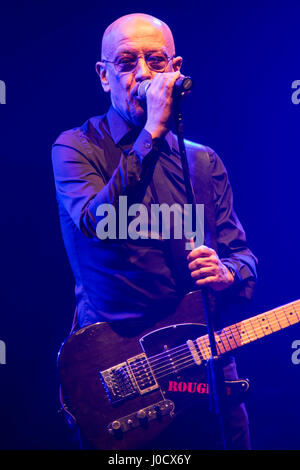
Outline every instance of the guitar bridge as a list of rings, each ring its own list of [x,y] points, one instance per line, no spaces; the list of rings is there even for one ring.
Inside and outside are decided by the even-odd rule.
[[[100,378],[103,384],[109,400],[113,404],[122,401],[130,397],[135,396],[138,392],[135,384],[131,377],[130,371],[128,367],[126,361],[104,371],[99,372]]]
[[[137,395],[138,394],[145,394],[159,387],[148,363],[146,355],[143,353],[129,359],[125,362],[121,363],[106,370],[99,372],[100,378],[104,387],[109,400],[113,404],[119,402]]]

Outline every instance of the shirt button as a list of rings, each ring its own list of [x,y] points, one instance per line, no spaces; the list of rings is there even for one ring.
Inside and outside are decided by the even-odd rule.
[[[144,146],[145,144],[145,148],[149,149],[151,147],[151,143],[149,142],[145,142]]]

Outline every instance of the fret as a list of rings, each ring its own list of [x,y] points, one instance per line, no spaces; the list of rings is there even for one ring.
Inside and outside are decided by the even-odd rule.
[[[203,338],[207,353],[207,355],[206,359],[209,359],[211,356],[211,351],[208,335],[205,335]]]
[[[273,311],[269,311],[268,314],[269,320],[272,327],[272,330],[275,332],[281,330],[281,327],[279,323],[275,312]]]
[[[218,353],[218,354],[223,353],[227,352],[226,351],[225,347],[222,340],[218,334],[219,333],[215,333],[215,337],[216,345]]]
[[[234,325],[236,329],[240,339],[242,345],[246,344],[252,341],[252,340],[247,331],[247,328],[246,321],[241,321]]]
[[[244,343],[242,341],[241,335],[237,327],[237,325],[231,325],[230,328],[231,331],[235,340],[237,347],[242,346]]]
[[[232,327],[231,328],[230,326],[226,328],[229,329],[235,345],[233,348],[237,348],[239,345],[238,338],[237,338],[232,330]]]
[[[223,343],[224,347],[227,352],[231,350],[232,349],[226,335],[224,330],[222,330],[218,332],[221,339]]]
[[[197,337],[196,342],[200,350],[201,354],[203,358],[203,359],[207,360],[210,356],[210,350],[207,348],[204,340],[205,336],[199,338],[198,339]]]
[[[258,337],[255,329],[251,321],[253,319],[247,319],[245,320],[244,321],[244,326],[246,330],[248,336],[251,342],[257,339]]]
[[[260,338],[264,336],[265,335],[257,318],[258,317],[254,317],[249,320],[250,321],[252,326],[255,331],[257,338]]]
[[[245,320],[225,328],[226,332],[230,329],[236,343],[235,347],[231,341],[231,348],[235,348],[256,340],[272,333],[278,331],[291,325],[300,322],[300,301],[296,301],[281,307],[277,308],[251,318]]]
[[[250,339],[250,341],[253,341],[259,338],[259,337],[255,328],[252,323],[252,318],[249,318],[244,321],[246,326],[248,335]]]
[[[230,346],[230,349],[234,349],[236,348],[236,344],[233,338],[232,332],[231,331],[229,327],[227,327],[223,329],[223,330],[226,336],[228,342]]]
[[[292,304],[291,302],[292,308],[298,320],[299,323],[300,321],[300,307],[298,313],[297,311],[296,304],[294,301]]]
[[[237,341],[236,343],[235,338],[233,332],[231,330],[230,326],[227,326],[224,330],[230,344],[231,348],[231,349],[235,349],[237,346]]]
[[[300,322],[300,300],[293,302],[239,322],[223,329],[215,333],[216,346],[218,355],[223,354],[244,345],[289,326]],[[208,335],[195,339],[203,358],[207,360],[211,357],[211,352]]]
[[[299,318],[298,320],[297,316],[293,310],[290,305],[286,305],[288,306],[283,307],[283,309],[288,320],[290,324],[295,324],[299,322]]]
[[[287,321],[287,326],[290,326],[291,324],[291,323],[287,314],[286,313],[285,309],[283,307],[281,308],[282,314],[282,315],[285,321]]]
[[[271,334],[273,331],[268,319],[268,315],[266,314],[262,314],[257,317],[257,319],[258,321],[262,330],[265,335]]]
[[[289,326],[290,326],[290,324],[282,308],[278,308],[276,312],[276,316],[281,327],[281,329],[285,328]]]

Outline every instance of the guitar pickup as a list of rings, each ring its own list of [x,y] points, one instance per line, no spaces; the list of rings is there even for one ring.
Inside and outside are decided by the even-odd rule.
[[[142,353],[138,355],[131,358],[126,361],[129,367],[137,387],[141,395],[149,392],[159,387],[157,382],[155,378],[145,353]]]

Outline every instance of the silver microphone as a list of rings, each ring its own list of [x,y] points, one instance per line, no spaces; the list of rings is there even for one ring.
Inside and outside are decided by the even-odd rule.
[[[173,91],[173,95],[175,95],[179,96],[183,93],[185,93],[191,89],[193,83],[191,77],[181,76],[176,81],[174,85]],[[146,100],[147,91],[149,87],[151,84],[151,80],[145,80],[140,83],[140,84],[138,88],[138,96],[142,99]]]

